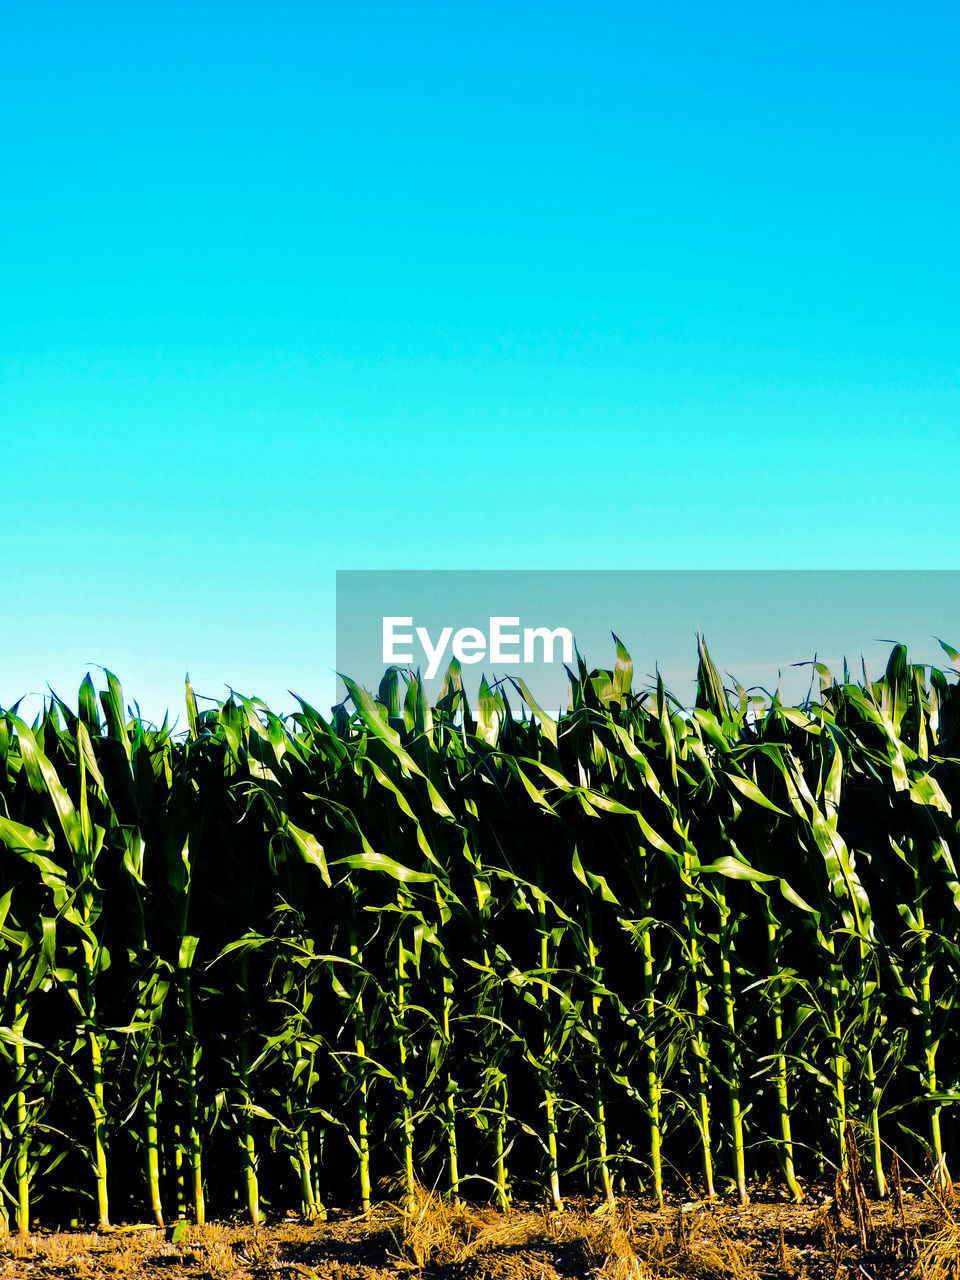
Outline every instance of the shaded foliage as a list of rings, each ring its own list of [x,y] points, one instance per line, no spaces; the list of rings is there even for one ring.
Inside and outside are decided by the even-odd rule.
[[[882,1193],[884,1142],[946,1174],[955,1152],[960,898],[955,812],[960,794],[960,690],[955,674],[913,666],[897,645],[881,679],[839,680],[817,665],[818,696],[797,707],[722,679],[701,640],[696,705],[686,708],[661,685],[635,692],[629,656],[618,641],[614,669],[571,672],[568,711],[553,720],[515,680],[523,711],[485,681],[472,708],[454,663],[433,706],[413,673],[389,670],[375,695],[348,681],[349,697],[327,721],[305,702],[287,719],[240,695],[201,712],[187,683],[188,733],[180,738],[129,713],[112,674],[99,696],[87,676],[74,709],[55,697],[32,727],[11,711],[0,717],[0,1174],[8,1221],[153,1213],[156,1218],[292,1207],[315,1218],[331,1196],[369,1203],[382,1179],[398,1179],[411,1203],[419,1184],[509,1199],[510,1194],[639,1188],[661,1199],[665,1182],[691,1178],[711,1193],[721,1179],[746,1199],[749,1181],[777,1169],[791,1192],[841,1158],[846,1121],[862,1122],[873,1180]]]

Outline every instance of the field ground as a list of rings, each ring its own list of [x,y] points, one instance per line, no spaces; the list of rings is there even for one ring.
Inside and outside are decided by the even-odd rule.
[[[135,1280],[240,1280],[271,1277],[280,1280],[386,1280],[392,1278],[435,1280],[583,1280],[594,1275],[619,1280],[890,1280],[960,1280],[960,1208],[940,1207],[922,1194],[904,1195],[900,1208],[871,1201],[861,1208],[860,1223],[840,1212],[831,1197],[811,1195],[811,1204],[756,1203],[744,1208],[721,1202],[673,1204],[658,1213],[634,1200],[619,1200],[615,1209],[571,1201],[562,1214],[521,1206],[505,1216],[489,1208],[452,1209],[426,1193],[410,1217],[390,1205],[378,1205],[366,1219],[331,1210],[328,1222],[314,1226],[292,1221],[271,1222],[255,1232],[249,1225],[210,1224],[201,1230],[185,1224],[162,1231],[139,1225],[120,1227],[112,1234],[53,1233],[0,1242],[0,1279],[95,1280],[131,1277]]]

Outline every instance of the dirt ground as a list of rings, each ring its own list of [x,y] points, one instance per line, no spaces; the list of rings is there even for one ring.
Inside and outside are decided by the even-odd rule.
[[[238,1280],[252,1278],[347,1280],[522,1280],[583,1280],[595,1276],[621,1280],[921,1280],[960,1280],[960,1206],[938,1204],[920,1192],[905,1196],[896,1208],[888,1202],[839,1207],[829,1195],[811,1196],[809,1204],[755,1203],[746,1208],[723,1203],[684,1202],[656,1211],[635,1200],[621,1199],[614,1206],[572,1201],[561,1214],[526,1205],[503,1216],[491,1208],[466,1207],[456,1211],[425,1192],[411,1214],[380,1204],[366,1219],[331,1210],[327,1223],[308,1225],[290,1220],[253,1227],[218,1223],[200,1229],[183,1223],[162,1231],[134,1223],[108,1234],[58,1233],[0,1240],[0,1279],[95,1280],[130,1276],[136,1280]]]

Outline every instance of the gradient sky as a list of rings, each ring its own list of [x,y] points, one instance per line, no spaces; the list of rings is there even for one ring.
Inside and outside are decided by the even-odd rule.
[[[71,699],[89,663],[110,665],[149,714],[180,708],[186,668],[202,692],[221,696],[226,683],[281,705],[290,686],[323,705],[334,664],[334,575],[336,568],[955,568],[960,480],[958,67],[960,10],[948,3],[435,3],[7,0],[0,39],[2,117],[0,478],[2,486],[0,706],[51,684]]]

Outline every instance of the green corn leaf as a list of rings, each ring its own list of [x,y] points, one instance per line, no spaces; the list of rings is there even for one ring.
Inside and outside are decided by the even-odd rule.
[[[360,854],[352,855],[336,860],[329,865],[333,867],[344,867],[348,869],[374,871],[384,873],[400,883],[435,883],[438,879],[433,873],[417,872],[400,864],[386,855],[374,852],[367,852]]]

